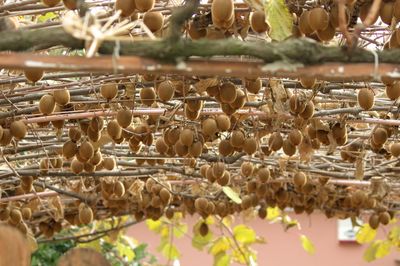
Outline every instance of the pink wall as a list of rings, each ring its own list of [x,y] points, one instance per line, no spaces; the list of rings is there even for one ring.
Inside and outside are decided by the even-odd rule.
[[[301,225],[301,232],[295,228],[290,229],[288,232],[284,232],[281,225],[277,224],[270,224],[265,220],[256,219],[247,224],[267,240],[267,244],[259,244],[254,246],[258,253],[258,265],[289,266],[295,265],[298,266],[360,266],[364,265],[373,266],[391,266],[400,265],[395,262],[396,258],[400,260],[400,255],[397,251],[393,250],[391,254],[384,258],[370,263],[365,262],[362,257],[366,246],[362,246],[356,243],[340,243],[337,239],[337,219],[326,219],[324,215],[316,213],[311,216],[289,214],[293,219],[297,219]],[[212,256],[205,252],[201,252],[191,246],[191,240],[188,236],[180,239],[176,239],[174,243],[179,247],[182,255],[180,262],[181,266],[199,266],[212,265]],[[129,228],[128,233],[139,241],[148,243],[153,254],[157,254],[156,248],[160,241],[159,236],[147,229],[145,222]],[[316,254],[310,255],[303,250],[299,238],[300,233],[306,235],[314,244],[316,248]],[[197,217],[186,219],[189,225],[188,234],[192,235],[191,229],[193,225],[197,221]],[[158,256],[159,262],[167,263],[162,257]],[[380,229],[381,236],[383,238],[383,229]],[[240,224],[240,217],[236,220]]]

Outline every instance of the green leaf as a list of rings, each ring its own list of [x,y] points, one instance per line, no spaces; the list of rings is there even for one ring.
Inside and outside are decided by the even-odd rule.
[[[266,22],[270,25],[269,35],[272,40],[281,41],[285,40],[287,38],[292,35],[293,17],[289,11],[285,3],[285,0],[266,0],[264,3],[264,7],[266,18]]]
[[[277,207],[271,208],[273,207],[268,207],[267,210],[267,215],[266,219],[271,221],[276,219],[277,218],[281,215],[281,212],[279,208]]]
[[[161,251],[164,257],[170,260],[178,259],[180,257],[180,253],[175,245],[174,245],[170,243],[166,243],[163,247],[162,251]]]
[[[54,12],[48,12],[46,13],[41,15],[37,17],[37,21],[41,23],[51,20],[58,17]]]
[[[215,256],[217,254],[221,252],[223,252],[227,251],[230,247],[229,241],[227,237],[223,236],[221,237],[219,237],[212,245],[209,250],[209,254],[210,253]]]
[[[390,252],[392,246],[390,242],[391,241],[386,240],[384,241],[382,241],[378,246],[375,255],[376,258],[382,258],[388,255]]]
[[[80,243],[76,246],[81,247],[90,248],[95,250],[99,252],[101,252],[102,248],[101,246],[100,239],[99,239],[86,243]]]
[[[256,235],[255,231],[251,228],[245,225],[241,224],[234,227],[233,232],[233,233],[237,241],[244,244],[250,244],[256,242]]]
[[[301,235],[300,238],[302,246],[305,251],[311,255],[313,255],[315,252],[315,247],[311,240],[304,235]]]
[[[220,252],[214,256],[214,261],[213,265],[216,266],[227,266],[231,264],[231,257],[225,252]]]
[[[356,235],[356,241],[361,244],[369,243],[373,241],[375,239],[377,232],[376,230],[371,228],[368,223],[366,223],[359,229]]]
[[[231,188],[227,186],[223,186],[222,189],[223,191],[226,195],[228,197],[235,203],[237,204],[241,204],[242,202],[242,201],[237,192],[233,191],[232,188]]]
[[[370,245],[366,250],[364,253],[363,257],[365,261],[370,262],[376,259],[376,253],[379,243],[379,241],[376,241]]]
[[[119,256],[122,257],[126,258],[128,262],[133,261],[134,257],[135,259],[135,254],[132,248],[128,245],[124,245],[123,243],[119,242],[118,242],[116,246]]]

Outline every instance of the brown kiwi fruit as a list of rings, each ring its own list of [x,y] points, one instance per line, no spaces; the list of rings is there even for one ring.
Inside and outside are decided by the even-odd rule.
[[[172,196],[169,190],[164,187],[164,188],[161,189],[159,193],[160,198],[162,202],[162,203],[167,204],[169,203],[172,197]]]
[[[67,159],[69,159],[73,157],[77,154],[78,150],[77,144],[72,141],[68,141],[64,143],[62,153],[63,151],[63,156]]]
[[[81,204],[79,207],[79,221],[83,224],[90,224],[93,220],[93,210],[87,205],[83,203],[81,203]]]
[[[76,142],[78,142],[81,138],[81,134],[82,136],[80,129],[79,129],[75,127],[71,127],[68,132],[68,135],[71,141]]]
[[[388,25],[391,25],[392,19],[393,18],[394,2],[390,2],[392,1],[388,2],[383,2],[380,7],[379,14],[380,17],[382,21],[383,22]]]
[[[133,119],[132,113],[130,110],[122,109],[117,112],[117,116],[116,118],[118,123],[122,128],[126,128],[127,127],[132,123],[132,119]]]
[[[84,164],[78,160],[79,159],[74,158],[71,163],[70,167],[72,172],[76,174],[80,174],[84,169]]]
[[[115,9],[121,11],[121,17],[128,17],[132,15],[136,9],[135,1],[133,0],[116,0],[115,5]]]
[[[259,78],[255,78],[257,79],[245,79],[245,87],[249,93],[258,94],[262,87],[262,80]]]
[[[220,155],[225,157],[231,155],[234,151],[234,147],[231,145],[229,140],[223,139],[225,140],[221,140],[218,147],[219,153]]]
[[[230,182],[230,174],[229,172],[225,170],[223,176],[217,179],[217,183],[221,186],[225,186],[229,184]]]
[[[377,229],[379,225],[379,215],[375,213],[371,215],[368,222],[370,227],[373,229]]]
[[[197,211],[205,211],[207,209],[208,205],[208,201],[207,199],[203,197],[201,197],[197,198],[194,202],[194,207],[195,207]]]
[[[11,135],[16,139],[19,140],[23,139],[26,135],[27,133],[27,128],[24,122],[20,120],[21,121],[13,121],[10,126],[10,131]]]
[[[308,101],[305,105],[305,106],[304,110],[298,115],[304,119],[309,119],[313,117],[314,113],[314,105],[313,101]]]
[[[282,148],[285,154],[289,156],[293,156],[296,152],[296,146],[292,144],[289,140],[290,139],[286,139],[283,141]]]
[[[32,211],[29,207],[25,207],[21,209],[21,212],[23,220],[30,220],[32,216]]]
[[[116,165],[116,163],[114,159],[110,157],[105,157],[107,158],[103,158],[102,165],[105,169],[110,171],[114,169]]]
[[[93,117],[90,122],[89,124],[89,128],[86,130],[92,129],[94,131],[101,131],[103,129],[104,125],[104,119],[100,117]]]
[[[47,115],[48,115],[54,112],[56,105],[56,103],[54,97],[51,95],[43,95],[40,100],[39,103],[39,110],[42,114]]]
[[[63,106],[69,103],[70,101],[70,94],[69,90],[65,88],[66,89],[55,90],[53,91],[53,95],[55,102],[61,106]]]
[[[113,189],[114,195],[115,195],[119,198],[123,197],[125,194],[125,188],[124,184],[120,181],[117,181],[114,185],[114,191]]]
[[[324,9],[320,7],[316,7],[316,8],[311,9],[309,15],[309,20],[308,20],[310,28],[314,31],[323,30],[324,30],[328,27],[329,23],[329,16],[328,12]]]
[[[141,12],[146,12],[154,8],[155,0],[135,0],[135,5],[137,9]]]
[[[218,115],[215,120],[217,124],[219,131],[225,131],[229,130],[231,126],[231,122],[229,117],[227,115],[223,114],[219,115]]]
[[[219,95],[222,102],[225,103],[229,103],[229,104],[234,102],[236,98],[237,94],[237,89],[235,85],[233,83],[229,82],[224,82],[220,87],[220,91]]]
[[[377,128],[372,134],[372,139],[374,143],[378,145],[382,145],[386,142],[388,138],[388,134],[386,130],[387,129],[381,128]]]
[[[44,5],[48,7],[54,7],[60,3],[62,1],[60,0],[41,0]]]
[[[191,39],[196,40],[206,37],[207,33],[207,29],[203,28],[200,29],[196,28],[196,27],[192,21],[189,25],[187,32],[189,35]]]
[[[345,137],[346,133],[347,133],[346,126],[344,123],[342,124],[338,122],[333,125],[331,130],[332,132],[333,137],[336,139]]]
[[[399,157],[400,155],[400,143],[393,143],[390,148],[390,149],[392,156],[397,157]]]
[[[225,169],[225,164],[222,162],[217,162],[212,165],[213,174],[217,179],[223,176],[224,172],[226,168]]]
[[[165,141],[163,137],[159,137],[156,141],[155,143],[155,147],[157,151],[161,154],[163,154],[167,152],[168,150],[168,146]]]
[[[10,130],[8,129],[3,129],[3,134],[1,140],[0,138],[0,143],[2,146],[6,146],[10,144],[12,140],[12,136]]]
[[[153,87],[145,87],[140,90],[140,97],[142,104],[149,106],[150,106],[154,103],[156,99],[156,95]]]
[[[331,6],[331,8],[329,16],[330,23],[334,28],[338,28],[339,26],[339,19],[338,10],[338,6],[339,5],[335,4]],[[345,11],[345,15],[346,25],[348,25],[350,21],[350,13],[348,8],[346,7]]]
[[[78,0],[63,0],[63,3],[66,8],[70,10],[76,10],[78,8],[77,1]]]
[[[263,11],[257,10],[250,15],[250,24],[253,31],[257,33],[261,33],[265,32],[269,30],[269,27],[267,23],[266,22],[265,12]]]
[[[374,105],[374,94],[372,90],[368,88],[364,88],[358,91],[358,103],[361,108],[365,110],[370,110]]]
[[[211,118],[208,118],[202,122],[202,131],[205,135],[209,136],[213,136],[214,135],[218,132],[218,128],[216,120]]]
[[[247,153],[249,155],[253,154],[257,151],[258,145],[257,140],[253,137],[249,137],[251,138],[246,138],[243,145],[243,151]]]
[[[283,143],[283,139],[280,133],[278,132],[276,132],[272,134],[269,139],[269,147],[270,147],[272,151],[277,151],[282,148]]]
[[[242,90],[238,88],[236,92],[236,98],[234,102],[230,104],[231,107],[235,109],[239,109],[243,107],[245,107],[244,106],[246,102],[246,98],[245,94]]]
[[[189,146],[188,152],[191,156],[195,158],[199,157],[202,153],[203,149],[203,144],[199,141],[194,141],[191,146]]]
[[[204,237],[207,236],[208,232],[209,234],[209,229],[207,224],[206,222],[202,222],[200,225],[199,230],[200,235]]]
[[[233,0],[214,0],[212,3],[211,7],[211,11],[213,24],[219,25],[222,22],[229,21],[234,15],[234,4]]]
[[[297,146],[302,142],[303,137],[301,131],[297,129],[293,129],[289,132],[288,137],[288,139],[292,145]]]
[[[107,100],[111,100],[117,96],[118,92],[118,85],[115,83],[109,83],[101,85],[100,89],[100,93],[104,99],[105,98]]]
[[[143,22],[149,29],[152,33],[159,31],[163,26],[164,22],[164,18],[161,12],[146,12],[143,17]]]
[[[243,146],[245,142],[245,137],[244,133],[240,130],[234,130],[231,135],[230,142],[233,147],[243,147]]]
[[[194,134],[192,130],[188,128],[186,128],[181,131],[179,139],[181,143],[189,147],[192,145],[194,138]]]
[[[370,9],[372,5],[372,1],[371,3],[366,3],[360,6],[360,12],[359,16],[362,22],[364,22],[365,21],[367,17],[370,12]],[[375,24],[378,19],[379,15],[379,12],[376,12],[375,16],[371,22],[370,26],[371,25]],[[367,26],[369,26],[368,24]]]
[[[98,150],[94,153],[93,157],[89,160],[89,163],[95,166],[99,165],[101,162],[103,158],[102,159],[102,155],[100,151]]]
[[[300,16],[299,19],[299,28],[302,33],[307,35],[312,33],[315,31],[311,28],[310,23],[310,18],[309,20],[310,15],[310,11],[306,10],[304,10]]]
[[[268,181],[270,177],[271,176],[270,171],[267,167],[263,167],[257,171],[257,176],[260,182],[264,183]]]
[[[307,76],[304,76],[300,77],[300,85],[301,83],[302,87],[307,88],[313,88],[315,86],[316,82],[316,78],[314,77]]]
[[[113,120],[109,122],[107,126],[107,132],[110,137],[114,139],[119,139],[121,137],[122,133],[122,129],[117,121],[118,120]]]
[[[169,101],[173,98],[175,91],[175,87],[172,83],[171,81],[167,80],[160,83],[157,88],[157,93],[160,100],[165,101]]]
[[[327,42],[332,40],[334,38],[336,31],[334,27],[329,23],[326,29],[322,30],[318,30],[317,33],[318,38],[322,41],[323,41]]]
[[[382,225],[386,225],[389,224],[389,223],[391,219],[391,218],[390,214],[386,211],[385,212],[381,212],[379,215],[379,221]]]
[[[400,97],[400,83],[396,81],[391,85],[387,85],[385,90],[387,97],[391,100],[395,100]]]
[[[251,176],[253,174],[254,168],[253,163],[249,162],[243,162],[241,165],[241,172],[240,172],[242,176],[247,177]]]
[[[303,96],[304,95],[294,94],[289,98],[289,105],[291,112],[292,112],[296,114],[302,113],[305,109],[306,107],[305,100]]]
[[[37,69],[25,69],[24,72],[25,78],[31,82],[36,82],[42,79],[44,72],[43,70]]]
[[[188,147],[179,141],[177,141],[174,146],[175,153],[180,156],[186,156],[188,153]]]
[[[94,153],[94,149],[91,143],[87,141],[85,141],[80,145],[79,150],[79,156],[83,159],[87,161],[88,160],[92,157],[93,157]]]
[[[305,173],[300,171],[296,173],[293,177],[293,182],[296,187],[300,187],[300,188],[304,186],[307,182],[307,177]]]

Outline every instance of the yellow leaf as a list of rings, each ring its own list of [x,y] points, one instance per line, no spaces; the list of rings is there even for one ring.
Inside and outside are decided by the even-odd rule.
[[[237,204],[241,204],[242,201],[237,192],[236,192],[231,188],[227,186],[223,186],[222,189],[223,191],[227,196],[228,197],[235,203]]]
[[[80,243],[79,242],[78,247],[91,248],[99,252],[101,252],[102,248],[100,243],[100,239],[97,239],[97,240],[86,243]]]
[[[148,219],[146,220],[146,224],[148,228],[148,229],[154,232],[159,233],[161,231],[162,223],[160,220],[154,221],[152,219]]]
[[[375,239],[377,231],[371,228],[368,223],[366,223],[359,229],[356,235],[356,241],[361,244],[369,243]]]
[[[170,243],[166,243],[163,248],[162,251],[163,256],[167,258],[168,259],[172,260],[176,259],[180,257],[180,253],[175,245],[174,245]]]
[[[379,243],[379,241],[375,241],[377,242],[372,243],[366,250],[363,255],[363,257],[365,261],[370,262],[376,259],[376,253]]]
[[[281,212],[279,208],[277,207],[271,208],[273,207],[268,207],[267,210],[267,215],[266,219],[271,221],[276,219],[277,218],[281,215]]]
[[[255,242],[256,240],[256,235],[255,231],[251,228],[245,225],[241,224],[234,227],[233,232],[234,235],[237,241],[244,244],[250,244]]]
[[[221,252],[214,256],[214,261],[213,265],[216,266],[226,266],[230,265],[231,261],[231,257],[225,252]]]
[[[313,255],[315,252],[315,248],[313,244],[310,240],[310,239],[305,236],[306,235],[301,235],[300,238],[302,246],[305,251],[311,255]]]
[[[209,254],[210,253],[215,256],[217,254],[221,252],[224,252],[230,248],[230,246],[229,241],[227,237],[221,236],[223,237],[218,238],[212,245],[209,250]]]
[[[386,240],[387,241],[383,241],[378,245],[375,256],[377,258],[382,258],[389,254],[392,245],[391,245],[390,241]]]
[[[27,236],[28,243],[30,248],[31,253],[34,253],[38,248],[37,242],[33,235],[30,233],[28,233]]]
[[[281,41],[285,40],[287,38],[292,35],[293,17],[289,11],[285,3],[285,0],[264,0],[264,7],[266,18],[266,22],[270,25],[269,35],[272,40]]]

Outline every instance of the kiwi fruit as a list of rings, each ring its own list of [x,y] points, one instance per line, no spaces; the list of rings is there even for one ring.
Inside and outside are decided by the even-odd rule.
[[[246,210],[250,208],[252,205],[252,200],[250,195],[245,195],[244,197],[243,195],[241,206],[242,210]]]
[[[159,31],[163,26],[164,22],[164,18],[161,12],[146,12],[143,17],[143,22],[148,28],[152,33]]]
[[[223,140],[221,140],[218,147],[219,153],[220,155],[225,157],[230,155],[234,152],[234,148],[231,144],[229,140],[225,139]]]
[[[282,148],[285,154],[289,156],[293,156],[296,152],[296,146],[291,143],[289,139],[285,139],[282,144]]]
[[[58,169],[62,167],[63,165],[63,161],[61,157],[58,157],[50,159],[50,163],[52,167],[53,168]]]
[[[66,8],[70,10],[76,10],[78,8],[77,1],[78,0],[63,0],[63,3]]]
[[[365,21],[367,17],[370,12],[369,12],[372,5],[372,1],[371,3],[364,3],[360,8],[360,12],[359,16],[362,22],[364,22]],[[375,24],[378,19],[379,15],[379,12],[377,12],[370,25],[371,25]],[[368,24],[367,26],[369,26]]]
[[[240,147],[244,147],[243,146],[245,142],[245,137],[244,133],[240,130],[234,130],[231,135],[230,142],[231,145],[236,148]]]
[[[140,90],[140,95],[141,103],[147,106],[151,106],[155,101],[156,99],[156,95],[153,87],[145,87]]]
[[[389,223],[391,219],[391,218],[390,214],[386,211],[385,212],[381,212],[379,215],[379,220],[380,224],[385,225],[389,224]]]
[[[81,205],[79,207],[79,214],[78,212],[79,217],[79,221],[83,224],[90,224],[93,220],[93,210],[87,205],[83,203],[81,203]]]
[[[18,140],[20,140],[24,138],[26,136],[27,132],[27,128],[24,122],[20,120],[18,121],[13,121],[10,126],[10,132],[13,137]]]
[[[190,22],[187,32],[189,35],[191,39],[196,40],[203,38],[205,38],[207,34],[207,29],[203,28],[200,29],[195,26],[193,22]]]
[[[229,130],[231,126],[231,122],[230,118],[226,115],[224,114],[220,114],[222,115],[218,115],[215,120],[217,124],[218,130],[221,131],[225,131]]]
[[[288,139],[292,145],[297,146],[302,142],[303,137],[301,131],[297,129],[293,129],[289,132],[288,137]]]
[[[94,149],[91,143],[87,141],[85,141],[80,145],[79,150],[79,156],[83,159],[87,161],[88,160],[92,157],[93,157],[94,153]]]
[[[82,135],[80,129],[79,129],[75,127],[71,127],[68,132],[68,135],[71,141],[74,142],[78,142],[81,138]]]
[[[377,128],[372,134],[372,139],[374,143],[378,145],[382,145],[386,142],[388,138],[388,134],[386,130],[387,129],[381,128]]]
[[[342,124],[338,122],[333,125],[331,130],[332,132],[333,137],[336,139],[345,137],[347,132],[346,127],[346,125],[344,123]]]
[[[234,4],[233,0],[213,0],[212,4],[211,5],[211,11],[213,24],[217,25],[227,21],[231,20],[234,15]]]
[[[393,16],[394,4],[394,2],[390,2],[392,1],[388,2],[382,2],[381,7],[380,5],[379,15],[382,21],[383,22],[388,25],[391,25]]]
[[[122,129],[117,121],[118,120],[113,120],[109,122],[107,126],[107,132],[110,137],[114,139],[119,139],[121,137],[122,133]]]
[[[132,113],[130,110],[122,109],[117,112],[117,116],[116,118],[118,123],[122,128],[126,128],[127,127],[132,123],[132,119],[133,119]]]
[[[63,155],[66,159],[69,159],[73,157],[77,154],[78,150],[77,144],[75,142],[71,141],[68,141],[64,143],[62,151]]]
[[[231,82],[224,82],[220,87],[220,91],[219,95],[222,102],[225,103],[232,103],[235,101],[237,94],[237,89],[235,85]]]
[[[155,147],[158,153],[159,152],[161,154],[165,154],[168,150],[168,146],[165,141],[163,137],[159,137],[156,141],[155,143]]]
[[[225,170],[223,176],[217,179],[217,183],[221,186],[225,186],[229,184],[230,182],[230,174],[229,172]]]
[[[278,132],[274,132],[270,137],[268,142],[270,147],[272,151],[277,151],[282,148],[283,143],[283,139],[280,133]]]
[[[132,15],[136,9],[135,1],[133,0],[116,0],[115,5],[115,9],[121,11],[121,17],[128,17]]]
[[[202,122],[202,131],[205,135],[210,136],[211,136],[215,135],[218,131],[218,126],[216,120],[211,118],[208,118]]]
[[[240,172],[242,176],[247,177],[251,176],[253,174],[254,168],[253,163],[249,162],[243,162],[241,165],[241,170]]]
[[[159,99],[166,102],[171,100],[173,98],[175,91],[175,87],[172,83],[171,81],[167,80],[160,83],[157,88],[157,92]]]
[[[2,146],[6,146],[10,144],[12,140],[12,136],[10,130],[8,129],[3,129],[3,133],[1,139],[0,138],[0,143]]]
[[[53,92],[53,96],[56,103],[61,106],[67,105],[70,101],[70,95],[69,90],[65,88],[66,89],[54,90]]]
[[[72,172],[76,174],[81,174],[79,173],[83,172],[84,168],[84,164],[78,160],[79,159],[74,158],[71,163],[70,167]]]
[[[101,85],[100,89],[100,93],[102,96],[104,98],[109,101],[113,99],[117,96],[118,92],[118,85],[115,83],[109,83]]]
[[[331,8],[329,16],[330,23],[333,27],[334,28],[338,28],[339,26],[339,19],[338,6],[339,5],[335,4],[331,6]],[[347,26],[350,22],[350,12],[348,8],[346,6],[345,11],[345,18],[346,24]]]
[[[116,181],[118,182],[115,182],[113,190],[113,194],[119,198],[123,197],[125,194],[125,188],[124,184],[120,181]]]
[[[303,99],[302,95],[297,94],[293,94],[289,99],[289,105],[291,112],[297,114],[301,113],[305,110],[306,106],[305,99]]]
[[[253,154],[257,151],[258,145],[257,140],[253,137],[249,137],[251,138],[246,138],[243,144],[243,151],[247,153],[249,155]]]
[[[207,236],[208,232],[209,234],[209,229],[207,224],[206,222],[202,222],[199,227],[199,231],[200,235],[204,237]]]
[[[212,165],[212,168],[213,174],[217,179],[223,176],[225,169],[225,164],[222,162],[217,162]]]
[[[230,106],[235,109],[239,109],[243,107],[244,107],[245,103],[246,103],[246,99],[245,94],[242,90],[238,88],[236,91],[236,98],[234,102],[229,104],[231,105]]]
[[[21,212],[23,220],[30,220],[32,216],[32,212],[30,208],[29,207],[25,207],[21,209]]]
[[[258,10],[251,13],[250,18],[250,25],[252,30],[257,33],[261,33],[265,32],[269,30],[269,27],[267,23],[266,22],[265,12],[263,11]]]
[[[22,214],[20,210],[16,208],[14,208],[10,211],[9,218],[10,216],[10,221],[14,224],[16,225],[17,224],[21,222],[22,220]]]
[[[188,146],[185,145],[179,141],[177,141],[174,146],[175,153],[179,156],[186,156],[188,153]]]
[[[305,173],[300,171],[296,173],[293,177],[293,182],[296,187],[304,187],[307,182],[307,177]]]
[[[400,84],[399,82],[395,82],[391,85],[387,85],[385,90],[387,97],[391,100],[395,100],[400,97]]]
[[[263,167],[257,171],[257,176],[260,182],[264,183],[268,181],[270,177],[271,176],[270,171],[267,167]]]
[[[199,141],[194,141],[190,147],[189,145],[188,152],[191,156],[195,158],[199,157],[202,153],[203,149],[203,144]]]
[[[41,1],[45,6],[50,7],[54,7],[60,3],[62,1],[60,0],[41,0]]]
[[[181,131],[179,139],[181,143],[189,147],[192,145],[194,138],[194,134],[192,130],[188,128],[186,128]]]
[[[54,97],[51,95],[43,95],[40,100],[39,103],[39,110],[42,114],[47,115],[48,115],[54,112],[56,105],[56,103]]]
[[[43,70],[39,69],[25,69],[24,71],[24,75],[27,80],[34,83],[42,79],[44,72]]]
[[[319,40],[327,42],[331,41],[334,37],[336,32],[335,28],[329,23],[325,30],[319,30],[317,31],[317,35],[319,39]]]
[[[104,119],[100,117],[93,117],[89,123],[89,125],[86,131],[89,131],[90,128],[93,132],[94,131],[98,132],[102,130],[104,126]]]
[[[201,197],[197,198],[194,202],[194,206],[196,209],[196,210],[201,212],[202,211],[206,210],[208,206],[208,201],[207,199],[203,197]]]
[[[391,151],[392,156],[397,157],[399,157],[400,155],[400,143],[393,143],[390,148],[390,153]]]
[[[379,225],[380,220],[379,219],[379,215],[375,213],[370,216],[368,221],[369,225],[372,229],[377,229]]]
[[[313,31],[325,30],[328,27],[329,23],[329,13],[324,9],[320,7],[317,7],[312,9],[311,8],[308,19],[308,23],[310,27]]]
[[[360,107],[364,110],[370,110],[374,105],[374,94],[372,90],[368,88],[364,88],[360,90],[359,89],[357,100],[358,98],[358,103]]]
[[[262,80],[260,78],[252,79],[246,78],[245,81],[245,87],[249,93],[258,94],[262,87]]]
[[[304,10],[300,16],[299,19],[299,28],[302,33],[307,35],[312,33],[315,31],[311,28],[310,23],[310,11],[306,10]]]
[[[152,9],[154,9],[153,8],[155,4],[155,0],[134,0],[136,8],[141,12],[146,12]]]
[[[114,159],[110,157],[105,157],[107,158],[103,158],[102,165],[105,169],[110,171],[114,169],[116,165],[116,163]]]

